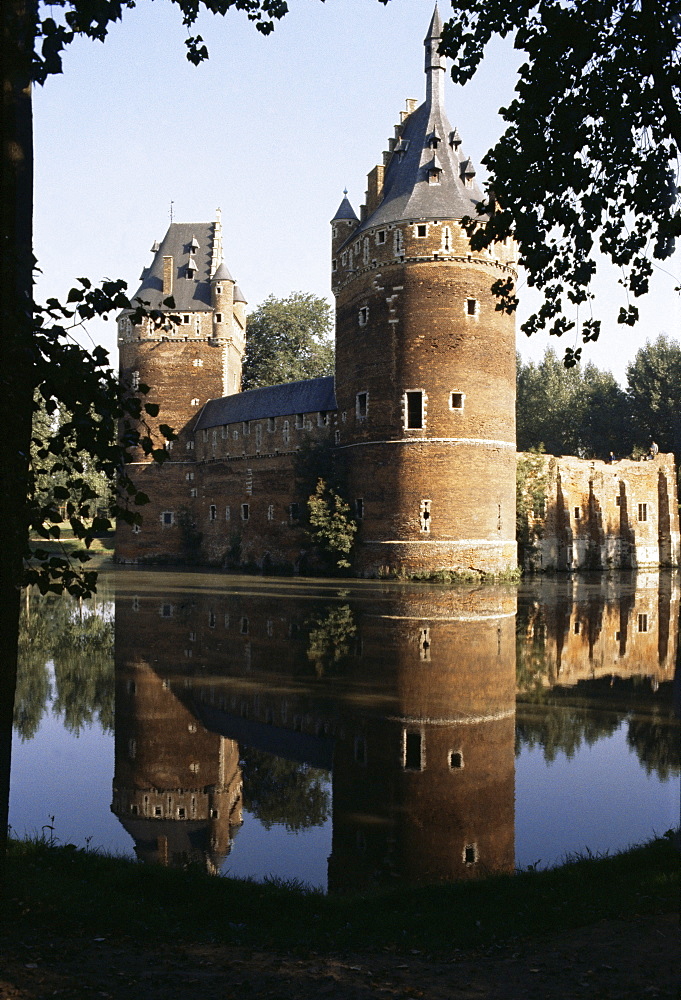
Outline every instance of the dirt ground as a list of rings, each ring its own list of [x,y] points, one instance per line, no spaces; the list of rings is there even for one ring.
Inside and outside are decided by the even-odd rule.
[[[680,997],[681,939],[678,915],[661,915],[620,921],[604,921],[588,928],[473,952],[454,949],[447,960],[435,959],[417,951],[327,955],[261,952],[215,944],[145,946],[132,940],[91,938],[79,941],[49,938],[0,939],[0,999],[9,1000],[105,998],[111,1000],[234,1000],[238,997],[307,1000],[386,998],[429,1000],[580,1000],[640,1000]]]

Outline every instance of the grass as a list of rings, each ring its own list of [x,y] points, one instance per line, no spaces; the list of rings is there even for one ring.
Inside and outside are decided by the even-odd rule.
[[[13,935],[53,930],[63,936],[97,935],[139,937],[145,940],[214,941],[267,948],[330,950],[421,949],[432,955],[450,952],[454,948],[490,945],[501,941],[591,924],[600,920],[674,911],[679,903],[678,851],[671,831],[663,837],[612,856],[571,858],[559,867],[544,871],[531,870],[472,882],[416,888],[402,888],[366,895],[328,896],[300,885],[273,880],[265,883],[212,877],[197,869],[173,870],[81,850],[71,846],[54,846],[42,840],[11,842],[7,861],[5,902],[1,913]]]

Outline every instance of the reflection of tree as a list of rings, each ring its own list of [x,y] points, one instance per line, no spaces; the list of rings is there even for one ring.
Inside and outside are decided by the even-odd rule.
[[[531,748],[538,746],[542,747],[545,760],[552,763],[560,751],[570,759],[584,742],[589,746],[595,744],[598,740],[612,736],[621,724],[624,713],[610,713],[596,712],[592,709],[569,707],[560,705],[544,704],[539,711],[523,711],[523,706],[518,706],[516,721],[516,755],[525,746]]]
[[[243,778],[243,806],[257,818],[267,830],[274,824],[284,824],[289,832],[295,832],[314,826],[321,826],[327,819],[330,809],[330,796],[323,784],[329,777],[326,771],[283,759],[268,753],[244,747],[240,762]]]
[[[314,663],[317,675],[322,676],[349,654],[351,643],[357,633],[357,629],[350,606],[344,603],[340,606],[332,606],[311,622],[307,655],[309,660]]]
[[[636,752],[637,756],[649,775],[654,771],[661,780],[665,781],[681,772],[681,735],[677,724],[673,720],[668,721],[633,718],[628,723],[627,743]]]
[[[113,731],[114,698],[113,623],[101,617],[87,601],[82,604],[64,596],[29,593],[22,610],[18,680],[14,724],[22,739],[30,739],[37,730],[52,692],[46,664],[52,658],[55,669],[55,699],[53,707],[56,714],[63,714],[65,727],[76,735],[83,725],[91,724],[97,717],[104,730]]]
[[[77,735],[83,726],[90,725],[97,717],[104,731],[113,731],[114,719],[113,623],[92,613],[81,618],[73,618],[59,636],[54,649],[55,676],[57,695],[53,707],[56,714],[63,714],[65,728]]]

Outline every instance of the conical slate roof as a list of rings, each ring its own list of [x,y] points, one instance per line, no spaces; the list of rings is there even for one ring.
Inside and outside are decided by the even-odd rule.
[[[234,280],[224,262],[221,262],[215,273],[212,278],[212,280],[224,280],[234,282]]]
[[[358,221],[358,218],[351,205],[346,194],[343,199],[336,213],[331,221],[341,221],[343,220]]]
[[[215,223],[172,223],[160,245],[155,243],[154,258],[150,267],[144,271],[141,284],[132,298],[133,303],[139,298],[153,309],[163,308],[163,257],[172,256],[174,269],[173,282],[173,296],[176,311],[205,310],[211,307],[210,274]],[[194,241],[200,245],[197,251],[193,245]]]
[[[438,53],[441,35],[441,19],[436,5],[424,44],[426,48],[425,68],[427,81],[426,101],[404,120],[400,136],[385,171],[381,202],[351,235],[353,239],[362,231],[375,226],[404,221],[435,219],[459,219],[465,216],[477,216],[475,205],[485,199],[474,179],[470,161],[463,151],[458,133],[450,124],[444,107],[443,94],[446,69],[444,57]],[[435,169],[440,183],[429,183],[429,175]]]

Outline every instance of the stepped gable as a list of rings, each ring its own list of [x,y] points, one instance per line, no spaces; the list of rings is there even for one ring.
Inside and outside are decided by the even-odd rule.
[[[208,401],[201,412],[194,431],[244,421],[319,411],[334,411],[337,407],[334,388],[334,376],[324,376],[313,379],[250,390]]]
[[[459,134],[450,124],[444,106],[445,57],[438,53],[441,35],[441,22],[436,5],[425,41],[427,89],[426,101],[405,118],[398,132],[384,175],[381,201],[349,238],[354,239],[360,233],[373,227],[403,221],[447,219],[460,219],[466,216],[477,217],[476,204],[484,200],[483,193],[474,180],[475,171],[470,160],[463,151]],[[430,176],[434,170],[439,176],[439,183],[430,183]]]
[[[152,309],[168,309],[163,303],[163,270],[165,257],[173,257],[173,296],[176,311],[205,311],[211,308],[211,290],[210,283],[215,223],[171,223],[165,237],[156,251],[151,266],[142,272],[141,285],[132,298],[133,303],[140,299]]]

